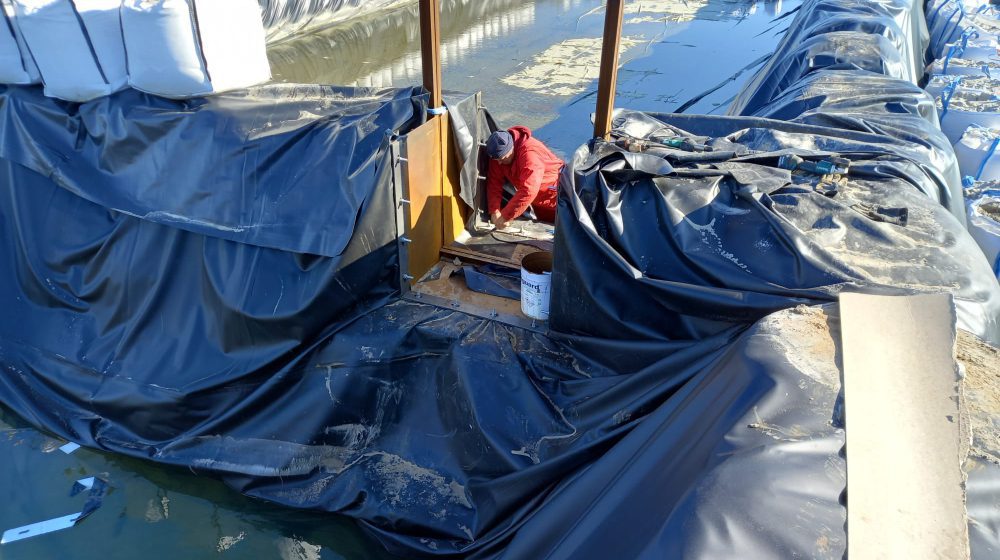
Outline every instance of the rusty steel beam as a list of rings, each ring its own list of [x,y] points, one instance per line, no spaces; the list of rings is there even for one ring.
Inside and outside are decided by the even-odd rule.
[[[622,25],[624,10],[624,0],[607,0],[604,32],[599,79],[594,133],[594,137],[607,139],[610,133],[616,88]]]
[[[432,109],[442,107],[440,48],[440,0],[420,0],[419,11],[421,42],[423,85],[430,93],[429,105]]]

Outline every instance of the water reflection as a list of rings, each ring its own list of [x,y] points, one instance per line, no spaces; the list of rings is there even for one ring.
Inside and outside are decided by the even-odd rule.
[[[442,35],[441,54],[447,88],[490,91],[499,80],[516,87],[525,82],[524,88],[545,95],[572,95],[596,77],[604,10],[601,0],[442,0]],[[421,82],[418,4],[397,0],[380,0],[379,5],[392,3],[397,8],[360,15],[338,25],[269,46],[269,56],[275,81],[382,87],[411,85]],[[782,13],[782,0],[765,2],[729,0],[642,0],[625,3],[624,49],[645,45],[639,57],[650,53],[653,44],[692,21],[743,21],[756,15],[761,7],[768,17]],[[549,78],[572,74],[571,87],[546,88]],[[503,40],[516,36],[518,41]]]
[[[604,19],[603,0],[442,0],[442,46],[443,80],[445,89],[469,92],[484,91],[486,104],[502,126],[524,124],[540,132],[542,140],[565,157],[588,138]],[[670,112],[687,100],[741,71],[740,77],[691,108],[690,112],[717,111],[753,71],[745,67],[773,50],[786,23],[773,20],[798,4],[800,0],[633,0],[626,3],[617,107]],[[362,15],[332,27],[269,47],[269,56],[275,81],[383,87],[416,85],[421,82],[418,4],[409,3],[384,12]]]
[[[386,12],[361,16],[344,24],[269,47],[269,56],[275,81],[383,87],[420,83],[421,76],[419,5],[412,4]],[[517,30],[535,24],[535,2],[530,0],[442,0],[441,57],[443,68],[459,65],[482,48],[490,40],[504,37]]]
[[[0,406],[0,454],[5,458],[0,469],[0,491],[5,507],[0,509],[0,531],[79,510],[85,498],[67,495],[75,480],[95,475],[107,481],[109,489],[95,513],[73,528],[4,545],[0,557],[6,560],[35,560],[43,558],[72,558],[76,560],[100,560],[140,555],[148,560],[182,558],[214,558],[225,552],[226,557],[292,560],[340,559],[377,560],[392,558],[346,518],[283,508],[242,496],[211,478],[141,460],[81,448],[69,456],[57,450],[64,442],[47,437],[30,428],[16,428],[4,422],[5,413]]]
[[[288,39],[298,35],[357,17],[364,13],[369,13],[412,2],[416,0],[259,0],[263,21],[267,34],[268,43],[272,43]]]

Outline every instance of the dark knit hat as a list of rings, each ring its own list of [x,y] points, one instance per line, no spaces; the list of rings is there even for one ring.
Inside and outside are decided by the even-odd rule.
[[[486,147],[487,155],[492,159],[500,159],[506,156],[513,150],[514,144],[512,135],[506,130],[495,131],[489,138]]]

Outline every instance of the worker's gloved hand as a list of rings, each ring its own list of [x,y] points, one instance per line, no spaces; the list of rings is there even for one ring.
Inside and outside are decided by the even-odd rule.
[[[507,226],[507,222],[502,218],[500,211],[496,211],[492,214],[491,221],[496,229],[503,229]]]

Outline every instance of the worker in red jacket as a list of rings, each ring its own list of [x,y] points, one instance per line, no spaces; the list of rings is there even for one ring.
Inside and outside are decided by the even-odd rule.
[[[525,212],[530,206],[540,220],[551,223],[555,221],[557,198],[556,188],[564,162],[556,156],[540,141],[532,137],[531,130],[523,126],[516,126],[510,129],[494,132],[487,141],[487,154],[490,158],[487,179],[487,189],[488,207],[492,222],[497,229],[501,229]],[[502,207],[503,187],[507,180],[517,189],[508,204]]]

